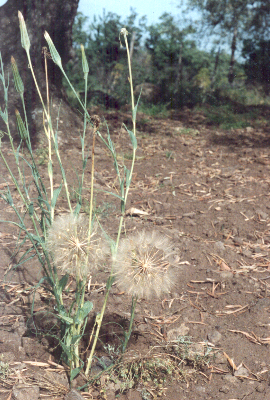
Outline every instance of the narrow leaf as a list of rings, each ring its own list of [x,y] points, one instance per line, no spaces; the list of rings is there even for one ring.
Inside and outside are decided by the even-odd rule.
[[[60,280],[58,286],[58,288],[60,292],[59,294],[62,293],[62,292],[66,286],[69,278],[69,275],[67,274],[63,276]]]
[[[28,207],[28,211],[30,216],[33,216],[34,212],[34,207],[33,202],[31,202]]]
[[[67,323],[68,325],[72,325],[73,323],[73,319],[69,317],[62,315],[58,315],[60,319],[61,319]]]
[[[71,344],[75,344],[77,341],[81,339],[82,335],[74,335],[71,340]]]
[[[74,369],[71,371],[70,377],[70,381],[71,381],[76,378],[76,377],[80,372],[82,368],[83,367],[78,367]]]
[[[58,186],[58,188],[54,190],[53,195],[53,197],[51,201],[51,207],[54,208],[56,204],[57,200],[62,188],[62,183],[59,188]]]
[[[137,148],[137,141],[136,137],[133,132],[133,131],[128,130],[128,129],[124,123],[125,128],[129,134],[130,136],[133,148],[135,151]]]
[[[135,120],[136,122],[136,118],[137,110],[138,106],[142,91],[142,87],[140,93],[140,94],[138,98],[137,102],[132,112],[133,123]]]

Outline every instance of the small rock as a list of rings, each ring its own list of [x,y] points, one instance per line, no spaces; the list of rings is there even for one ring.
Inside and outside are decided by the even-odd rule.
[[[4,351],[7,352],[12,352],[17,353],[22,343],[21,337],[16,333],[9,332],[4,330],[0,330],[0,337],[2,342],[4,346],[4,349],[1,349],[2,345],[0,347],[0,352]]]
[[[225,386],[220,387],[219,391],[223,393],[227,394],[230,390],[227,386],[223,385]]]
[[[216,242],[215,241],[214,246],[215,250],[219,253],[222,253],[223,254],[226,250],[224,243],[220,241]]]
[[[77,390],[73,389],[69,391],[65,397],[64,400],[86,400],[82,396]]]
[[[167,332],[167,340],[170,341],[177,340],[178,337],[182,336],[186,336],[191,328],[187,327],[183,322],[180,326],[180,327],[172,329]]]
[[[249,376],[249,372],[245,367],[241,366],[242,367],[239,367],[237,371],[236,370],[234,374],[237,378],[237,376],[243,376],[247,377]]]
[[[227,360],[223,353],[217,353],[215,356],[214,362],[216,363],[214,364],[222,364],[226,365],[227,364]]]
[[[194,217],[196,213],[194,212],[188,212],[190,213],[186,213],[182,214],[182,218],[186,217],[190,218]]]
[[[39,293],[36,291],[31,293],[27,296],[27,299],[28,303],[32,304],[34,301],[34,303],[39,302],[41,301],[41,297]]]
[[[142,323],[137,326],[137,330],[142,333],[144,333],[148,331],[148,326],[146,325],[148,324]]]
[[[45,378],[49,380],[48,381],[53,383],[55,382],[59,384],[60,385],[64,386],[68,388],[69,387],[69,383],[68,379],[66,375],[60,374],[56,372],[50,371],[46,371],[45,374]]]
[[[29,399],[34,400],[38,400],[39,398],[40,391],[38,386],[30,386],[22,384],[20,384],[13,387],[13,391],[12,393],[14,400],[24,400]]]
[[[243,245],[243,239],[239,237],[234,237],[233,240],[234,243],[239,246]]]
[[[256,391],[260,393],[262,393],[266,390],[265,389],[264,385],[260,383],[256,388]]]
[[[110,366],[113,362],[111,358],[107,356],[102,356],[98,359],[97,364],[97,366],[102,367],[100,368],[105,369]]]
[[[211,343],[216,344],[220,341],[222,337],[221,333],[216,330],[214,330],[214,331],[210,333],[207,335],[208,339]]]
[[[261,219],[266,220],[268,219],[268,214],[259,209],[257,210],[256,211],[256,212]]]
[[[246,249],[244,249],[242,253],[243,255],[247,257],[251,257],[252,256],[252,252],[250,250]]]

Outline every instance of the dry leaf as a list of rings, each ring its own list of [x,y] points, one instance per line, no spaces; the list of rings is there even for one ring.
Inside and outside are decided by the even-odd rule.
[[[138,208],[131,207],[130,209],[126,211],[126,215],[136,216],[137,214],[137,216],[144,215],[149,215],[148,213],[142,210],[136,209]]]

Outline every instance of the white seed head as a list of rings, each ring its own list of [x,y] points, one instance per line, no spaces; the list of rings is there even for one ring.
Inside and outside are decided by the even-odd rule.
[[[52,224],[48,231],[47,236],[46,245],[48,250],[52,255],[55,264],[63,273],[67,273],[81,278],[91,275],[93,269],[99,265],[104,259],[106,252],[104,242],[101,236],[97,234],[97,225],[93,226],[90,236],[90,242],[88,237],[89,229],[88,225],[89,221],[87,217],[80,214],[77,216],[71,213],[66,215],[57,217]]]
[[[172,280],[170,279],[171,267],[170,257],[173,253],[173,245],[168,238],[155,231],[149,232],[143,231],[121,240],[115,260],[114,272],[117,278],[117,283],[121,289],[125,291],[129,294],[139,298],[150,298],[154,296],[160,297],[161,294],[168,293],[172,285]]]

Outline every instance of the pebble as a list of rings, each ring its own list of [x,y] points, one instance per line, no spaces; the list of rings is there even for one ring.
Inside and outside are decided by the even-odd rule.
[[[243,239],[239,237],[234,237],[233,240],[234,243],[239,246],[243,245]]]
[[[73,389],[69,391],[65,397],[64,400],[85,400],[77,390]]]
[[[227,360],[223,353],[217,353],[215,357],[215,364],[222,364],[227,365]]]
[[[211,332],[207,335],[209,341],[214,344],[215,344],[219,343],[222,337],[221,333],[216,330],[215,330]]]
[[[237,378],[237,376],[243,376],[247,377],[249,376],[249,372],[245,367],[241,366],[242,367],[239,367],[237,371],[236,370],[234,374]]]
[[[266,220],[268,219],[268,214],[259,209],[255,211],[257,212],[256,213],[260,216],[258,217],[261,217],[261,219]]]
[[[225,386],[225,385],[219,388],[220,393],[221,392],[226,394],[231,390],[227,387],[229,386]]]
[[[247,257],[251,257],[252,256],[252,252],[250,250],[246,249],[244,249],[242,253],[243,253],[243,255]]]
[[[265,389],[264,385],[260,383],[256,388],[256,391],[260,393],[262,393],[266,390]]]
[[[224,243],[220,241],[214,243],[214,247],[216,251],[223,254],[226,250]]]

